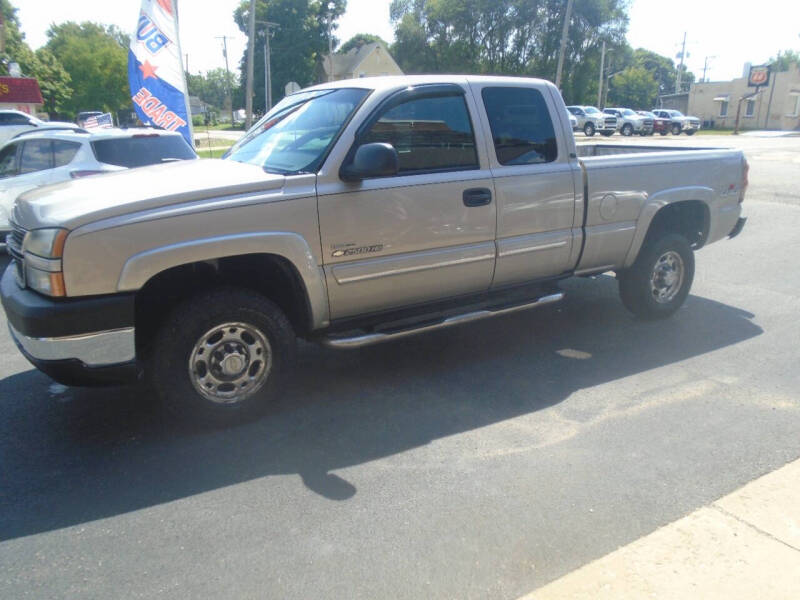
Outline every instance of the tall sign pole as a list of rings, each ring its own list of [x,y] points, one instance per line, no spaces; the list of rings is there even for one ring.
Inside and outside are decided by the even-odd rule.
[[[568,0],[565,15],[562,32],[558,62],[555,84],[557,88],[561,89],[561,83],[564,58],[568,38],[569,28],[573,4],[573,0]]]

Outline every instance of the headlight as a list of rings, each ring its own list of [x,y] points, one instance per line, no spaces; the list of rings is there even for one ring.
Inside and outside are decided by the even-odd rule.
[[[23,252],[33,254],[45,258],[61,258],[63,253],[64,245],[68,232],[67,230],[58,228],[40,229],[29,231],[24,238],[23,247]]]
[[[64,279],[62,269],[62,259],[65,242],[68,234],[68,230],[57,228],[41,229],[29,231],[24,238],[23,245],[24,267],[26,284],[31,288],[39,292],[50,296],[61,297],[66,295]]]

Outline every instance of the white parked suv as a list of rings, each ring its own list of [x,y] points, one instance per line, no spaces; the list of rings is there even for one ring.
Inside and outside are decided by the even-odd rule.
[[[172,161],[196,158],[196,154],[179,133],[148,129],[100,129],[92,132],[81,130],[34,129],[20,133],[0,148],[0,240],[11,230],[9,220],[15,200],[21,193],[40,186],[58,183],[86,176]]]
[[[605,108],[604,111],[606,114],[616,116],[618,120],[618,128],[621,134],[625,136],[629,136],[635,133],[640,134],[645,126],[645,118],[628,108]]]
[[[78,129],[79,127],[74,123],[54,121],[44,121],[33,116],[17,110],[0,110],[0,144],[4,143],[18,134],[25,131],[43,128],[52,129]]]

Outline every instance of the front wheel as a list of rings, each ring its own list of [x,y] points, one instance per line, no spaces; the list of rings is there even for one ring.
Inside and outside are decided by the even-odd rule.
[[[632,125],[630,124],[626,124],[622,127],[621,134],[625,136],[630,136],[632,135],[634,130]]]
[[[294,331],[284,313],[268,299],[254,292],[236,288],[221,288],[202,293],[178,306],[167,319],[157,334],[148,371],[152,384],[167,408],[182,419],[216,423],[229,423],[263,412],[276,396],[281,382],[293,359],[296,343]]]
[[[614,133],[614,131],[604,131],[600,133],[605,137],[609,137],[613,135]]]
[[[673,124],[671,130],[673,135],[680,135],[681,131],[681,126],[678,124]]]
[[[668,234],[645,244],[634,264],[628,269],[618,273],[619,289],[623,304],[634,314],[645,319],[653,319],[666,318],[679,309],[688,295],[693,281],[695,266],[694,256],[691,246],[684,236],[676,234]]]
[[[595,128],[593,124],[591,123],[586,123],[583,130],[585,135],[588,137],[592,137],[595,133]]]
[[[689,136],[693,136],[696,132],[696,130],[688,130],[690,131],[686,131],[686,135]]]

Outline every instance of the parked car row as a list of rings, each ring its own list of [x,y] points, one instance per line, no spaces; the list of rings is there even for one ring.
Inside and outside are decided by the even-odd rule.
[[[658,132],[661,136],[669,134],[678,135],[685,133],[691,136],[700,129],[700,120],[695,117],[688,117],[676,110],[656,109],[652,111],[635,111],[629,108],[617,107],[609,107],[601,111],[597,108],[592,106],[573,105],[566,108],[575,120],[572,124],[573,131],[581,131],[589,138],[598,132],[605,136],[610,136],[617,132],[625,136],[630,136],[636,134],[643,136],[653,135]]]

